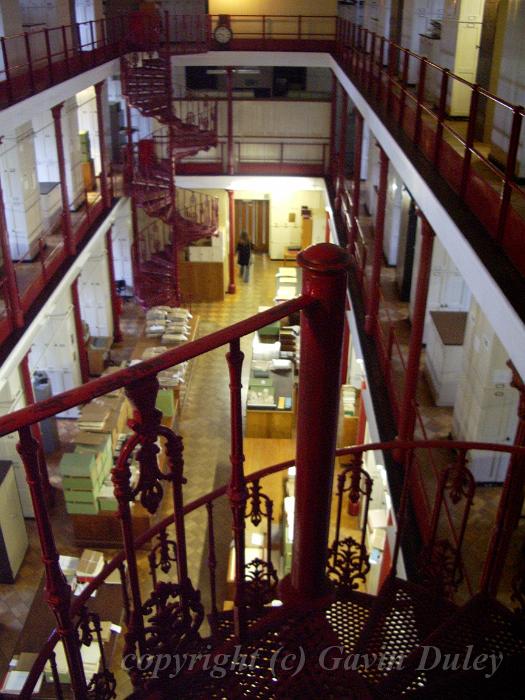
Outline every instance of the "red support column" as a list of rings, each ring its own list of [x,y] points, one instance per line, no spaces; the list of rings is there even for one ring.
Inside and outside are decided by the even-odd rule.
[[[338,418],[341,363],[347,276],[349,257],[346,251],[332,244],[322,243],[305,249],[296,258],[303,271],[303,292],[317,301],[301,313],[301,353],[299,382],[296,463],[296,501],[290,595],[305,599],[320,597],[327,592],[326,569],[331,499]]]
[[[235,214],[234,191],[230,190],[227,190],[229,202],[229,280],[229,284],[227,292],[230,294],[235,294],[236,290],[235,277]]]
[[[61,114],[63,102],[51,108],[54,124],[55,135],[57,155],[59,170],[62,205],[62,219],[63,233],[66,251],[68,255],[74,255],[76,251],[76,247],[74,239],[68,193],[65,162],[63,137],[61,119]]]
[[[85,383],[89,381],[89,365],[87,353],[83,338],[83,330],[79,298],[78,289],[78,277],[71,285],[71,293],[73,305],[74,317],[77,340],[77,344],[79,356],[79,362],[82,382]]]
[[[495,526],[493,530],[481,579],[480,586],[482,591],[496,597],[510,547],[512,535],[518,526],[523,504],[525,484],[525,454],[512,455],[509,464],[499,503]],[[519,421],[513,445],[521,447],[525,446],[525,385],[513,364],[509,361],[513,376],[511,385],[519,391],[520,398],[518,408]]]
[[[121,301],[117,294],[115,281],[113,256],[112,233],[111,227],[106,234],[106,242],[110,288],[111,302],[113,322],[113,338],[115,343],[118,343],[122,341],[122,336],[120,326],[120,313]]]
[[[367,301],[367,314],[365,318],[365,330],[367,334],[372,335],[375,331],[378,317],[380,294],[380,280],[382,260],[387,189],[389,159],[381,147],[380,149],[380,170],[376,220],[374,235],[374,244],[372,268],[369,290],[369,297]]]
[[[363,395],[367,387],[365,379],[361,380],[361,385],[359,399],[359,405],[358,422],[356,434],[356,444],[359,445],[364,444],[367,420],[366,411]]]
[[[357,239],[358,229],[358,223],[360,200],[361,161],[362,157],[363,118],[357,108],[355,113],[354,160],[353,187],[352,202],[352,226],[349,244],[349,251],[352,256],[355,252],[355,243]]]
[[[111,202],[110,190],[108,180],[108,170],[106,148],[105,144],[104,123],[103,115],[102,92],[104,85],[104,80],[95,84],[96,105],[97,115],[97,120],[99,139],[99,145],[101,165],[100,181],[102,198],[104,203],[105,208],[110,208]]]
[[[415,426],[415,404],[421,353],[429,283],[431,266],[434,234],[426,219],[422,216],[422,239],[418,274],[413,318],[409,344],[409,351],[405,375],[405,385],[400,410],[400,416],[398,430],[398,436],[401,441],[412,440]]]
[[[343,87],[342,94],[342,100],[340,120],[339,144],[339,148],[337,166],[337,178],[336,201],[336,205],[339,209],[341,202],[341,198],[345,188],[345,167],[346,145],[346,137],[348,118],[348,94]]]
[[[24,326],[24,318],[19,295],[15,271],[11,255],[8,238],[8,234],[2,188],[0,183],[0,245],[7,288],[7,302],[9,309],[9,313],[14,327],[20,328]]]
[[[45,497],[48,503],[52,500],[53,491],[50,483],[44,451],[42,445],[42,436],[39,423],[35,423],[31,428],[31,432],[38,445],[38,467],[40,479]],[[26,405],[30,405],[35,403],[32,381],[29,365],[29,352],[22,359],[19,366],[20,370],[24,395]]]
[[[343,343],[342,353],[341,372],[341,384],[345,384],[347,380],[348,368],[348,359],[350,343],[350,329],[349,325],[348,316],[349,305],[348,298],[346,298],[345,303],[345,313],[344,322]]]
[[[331,113],[330,132],[329,155],[329,175],[333,178],[335,174],[334,171],[334,164],[336,161],[336,132],[337,110],[337,98],[339,87],[339,83],[334,74],[332,77],[332,90]]]
[[[328,210],[326,212],[325,233],[325,242],[329,243],[331,238],[330,218],[330,214]]]
[[[227,67],[227,145],[227,173],[231,175],[234,174],[234,152],[233,129],[233,67]]]

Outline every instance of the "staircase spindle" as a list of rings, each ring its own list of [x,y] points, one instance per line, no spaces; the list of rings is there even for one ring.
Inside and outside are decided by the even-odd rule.
[[[39,443],[32,437],[30,425],[19,428],[20,441],[17,448],[23,463],[32,499],[45,572],[45,598],[57,621],[57,630],[66,655],[72,688],[76,700],[87,700],[88,696],[85,676],[80,651],[78,635],[70,615],[71,590],[60,567],[59,558],[49,514],[47,510],[44,491],[39,472]]]
[[[218,614],[216,595],[216,569],[217,565],[216,550],[213,514],[213,508],[214,504],[211,500],[206,503],[208,530],[208,565],[210,586],[211,608],[211,613],[214,617]]]
[[[240,342],[238,339],[230,343],[230,350],[226,356],[229,369],[230,381],[231,441],[231,475],[228,492],[233,518],[233,527],[235,554],[235,589],[234,612],[234,625],[236,637],[241,641],[245,638],[246,630],[246,623],[244,607],[245,567],[245,516],[248,493],[244,474],[243,433],[242,422],[241,375],[244,356],[240,349]]]

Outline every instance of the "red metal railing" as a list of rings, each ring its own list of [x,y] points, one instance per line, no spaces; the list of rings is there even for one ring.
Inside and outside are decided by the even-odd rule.
[[[329,50],[336,36],[336,17],[332,15],[247,15],[235,14],[228,17],[229,25],[232,32],[232,39],[229,45],[232,49],[259,49],[285,50],[293,47],[297,48],[297,42],[301,41],[305,50]],[[217,15],[210,15],[210,21],[212,32],[223,20],[223,16]]]
[[[373,481],[361,466],[366,460],[367,455],[377,452],[387,455],[402,448],[409,456],[419,450],[443,449],[458,452],[459,456],[452,466],[459,470],[455,477],[468,480],[468,470],[463,463],[465,453],[470,449],[478,449],[511,453],[520,453],[519,448],[481,443],[463,443],[451,441],[413,441],[401,445],[397,442],[376,443],[336,449],[336,456],[348,464],[337,473],[334,485],[336,501],[332,511],[332,520],[334,531],[332,550],[336,557],[345,534],[345,528],[341,525],[343,507],[352,502],[357,492],[361,501],[360,511],[366,524]],[[214,510],[228,494],[232,483],[221,486],[184,505],[183,517],[207,510],[207,525],[205,530],[208,540],[206,558],[208,562],[209,612],[210,619],[221,619],[216,592],[217,585]],[[122,550],[111,558],[100,572],[73,601],[69,613],[71,620],[78,620],[91,595],[101,587],[111,574],[120,572],[122,583],[122,605],[125,620],[129,623],[131,612],[130,601],[126,591],[127,584],[124,567],[127,554]],[[266,501],[264,481],[267,477],[284,472],[295,465],[295,460],[289,460],[259,470],[246,476],[245,482],[250,494],[249,502],[252,506],[264,502],[267,509],[270,502],[269,519],[263,517],[262,528],[263,532],[272,521],[276,503]],[[452,551],[456,553],[447,581],[456,583],[452,587],[453,596],[465,581],[468,591],[460,597],[471,595],[482,586],[481,580],[472,585],[462,559],[467,523],[463,521],[463,529],[452,543]],[[155,560],[152,554],[163,542],[168,543],[176,515],[171,513],[134,540],[134,550],[138,551],[149,545],[149,561]],[[29,697],[60,639],[60,632],[55,628],[50,633],[47,641],[35,660],[24,686],[22,698]],[[368,560],[365,542],[366,526],[359,528],[360,539],[359,562],[353,562],[358,572]],[[474,490],[463,498],[459,509],[457,503],[453,503],[462,518],[469,516]],[[160,565],[160,561],[149,567],[153,585],[157,585]],[[439,509],[441,500],[448,496],[447,489],[443,488],[434,500]],[[55,680],[57,694],[64,689],[59,680]],[[171,575],[171,565],[163,569],[165,575]],[[395,560],[388,566],[388,571],[394,571]],[[399,526],[396,533],[399,539],[402,530]],[[436,529],[434,540],[441,533]],[[403,519],[404,514],[399,511],[398,516]]]
[[[270,601],[278,595],[276,573],[271,560],[273,503],[260,487],[260,480],[293,464],[287,461],[246,477],[243,466],[241,379],[243,355],[240,350],[240,338],[301,310],[302,314],[296,459],[295,532],[291,576],[292,585],[300,592],[315,584],[318,597],[325,587],[327,561],[336,566],[340,552],[351,546],[353,567],[338,585],[355,587],[352,579],[364,580],[369,567],[365,538],[372,483],[362,464],[365,456],[381,449],[405,465],[401,497],[396,514],[397,530],[391,565],[392,576],[396,572],[408,520],[408,497],[415,468],[413,454],[417,448],[457,450],[458,455],[444,471],[435,503],[429,537],[420,555],[420,576],[442,596],[454,597],[465,576],[462,554],[475,485],[465,458],[469,448],[511,453],[516,460],[525,454],[525,448],[477,443],[395,441],[341,449],[336,453],[350,459],[337,478],[334,543],[328,548],[339,387],[348,255],[332,244],[319,244],[300,254],[298,260],[303,269],[303,295],[139,364],[95,380],[47,400],[0,418],[0,436],[18,430],[21,439],[19,446],[33,500],[46,576],[46,595],[57,621],[26,682],[21,697],[28,699],[47,659],[51,662],[57,698],[63,694],[53,650],[60,640],[65,646],[72,689],[76,697],[89,697],[79,649],[83,643],[98,643],[102,649],[99,618],[85,607],[89,597],[117,567],[122,577],[123,606],[127,629],[124,654],[127,661],[146,651],[151,654],[177,651],[181,634],[187,651],[202,641],[198,631],[205,612],[209,612],[212,629],[211,643],[219,645],[230,635],[242,640],[252,621],[264,614]],[[76,600],[60,571],[56,545],[40,479],[39,448],[29,429],[33,424],[122,387],[135,410],[131,430],[112,471],[124,547]],[[226,358],[230,375],[231,475],[230,483],[183,507],[183,458],[181,438],[161,424],[162,413],[155,408],[159,372],[229,344]],[[235,589],[234,614],[221,613],[217,593],[215,534],[213,508],[216,500],[226,494],[231,504],[235,555]],[[203,506],[207,515],[209,594],[205,608],[188,575],[184,516]],[[166,485],[173,493],[173,513],[135,540],[129,504],[137,500],[153,514],[158,510]],[[347,497],[352,504],[359,500],[365,516],[358,540],[347,540],[341,526],[342,506]],[[245,537],[247,520],[257,527],[262,524],[266,553],[263,559],[245,560]],[[144,585],[138,572],[137,548],[156,537],[148,556],[154,593],[144,600]],[[439,526],[444,503],[449,493],[461,528],[452,542]],[[100,690],[114,689],[115,679],[104,657],[102,670],[95,677]],[[141,685],[150,677],[139,664],[128,665],[134,684]],[[504,547],[497,519],[491,553]],[[140,479],[132,483],[129,463],[135,453]],[[162,436],[167,462],[159,465],[157,439]],[[478,588],[486,591],[488,583],[482,575]],[[184,617],[175,624],[171,619],[170,611]],[[317,537],[303,538],[309,528]],[[149,620],[153,608],[158,617]],[[153,619],[164,620],[159,628]]]
[[[337,54],[339,61],[352,79],[368,93],[380,100],[388,113],[408,135],[476,216],[492,238],[500,245],[520,272],[525,272],[525,256],[522,251],[525,234],[525,190],[517,182],[519,146],[523,131],[524,108],[510,103],[397,44],[344,20],[338,20]],[[490,157],[481,145],[488,123],[497,132],[509,135],[504,143],[491,146]]]

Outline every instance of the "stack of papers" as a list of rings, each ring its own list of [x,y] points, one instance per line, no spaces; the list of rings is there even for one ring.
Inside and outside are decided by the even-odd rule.
[[[94,674],[98,672],[101,658],[101,653],[98,644],[93,643],[88,646],[82,645],[80,648],[83,665],[87,683],[90,682]],[[56,663],[60,681],[66,683],[70,683],[70,677],[64,647],[60,641],[54,649],[56,656]],[[53,678],[50,664],[48,660],[44,669],[46,680],[52,682]]]
[[[2,693],[13,695],[20,695],[23,687],[29,675],[29,671],[22,671],[12,670],[7,673],[1,688],[0,691]],[[43,678],[43,674],[41,674],[33,690],[32,694],[35,694],[39,692],[41,688]]]
[[[104,558],[102,552],[88,549],[84,549],[82,553],[77,570],[77,578],[79,582],[88,582],[95,578],[102,570],[104,566]]]

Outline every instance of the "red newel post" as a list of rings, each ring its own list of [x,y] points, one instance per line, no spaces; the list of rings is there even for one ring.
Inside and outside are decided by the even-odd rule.
[[[108,169],[106,148],[105,144],[104,123],[103,115],[102,92],[104,85],[104,80],[95,84],[96,105],[100,155],[101,167],[100,180],[102,197],[105,208],[110,208],[111,204],[110,188],[108,182]]]
[[[352,198],[352,226],[349,244],[349,251],[351,255],[355,255],[355,243],[357,239],[358,231],[358,223],[360,200],[360,190],[361,170],[362,150],[363,128],[364,119],[360,112],[356,110],[355,115],[355,133],[354,156],[353,191]]]
[[[12,322],[15,327],[20,328],[24,326],[24,318],[17,285],[16,275],[9,246],[7,224],[5,214],[5,209],[2,189],[0,183],[0,246],[2,257],[5,276],[7,285],[7,300]],[[1,144],[2,138],[0,139]]]
[[[16,447],[21,456],[24,466],[33,504],[46,578],[45,589],[46,601],[57,619],[57,630],[60,638],[63,643],[68,665],[73,693],[76,700],[87,700],[88,696],[86,683],[80,651],[80,645],[76,629],[70,616],[71,590],[59,566],[59,557],[46,505],[44,493],[39,472],[38,443],[32,438],[30,427],[26,426],[19,429],[20,442]]]
[[[63,232],[66,251],[68,255],[74,255],[76,251],[76,247],[74,239],[67,184],[63,137],[62,131],[61,114],[63,103],[60,103],[51,109],[54,122],[55,137],[60,180],[60,184],[62,204],[62,218]]]
[[[519,523],[523,501],[523,496],[525,485],[525,453],[512,455],[509,464],[499,503],[495,526],[489,546],[480,585],[481,590],[495,597],[498,591],[499,583],[504,571],[505,564],[510,547],[512,535]],[[525,384],[513,364],[509,361],[513,376],[511,385],[519,391],[518,416],[519,420],[514,442],[515,446],[525,447]]]
[[[78,278],[75,279],[71,285],[71,292],[73,307],[75,327],[77,338],[77,345],[78,349],[80,370],[82,382],[85,383],[89,381],[89,365],[86,347],[84,343],[80,304],[78,290]]]
[[[235,294],[236,290],[235,277],[235,215],[234,190],[227,190],[228,195],[229,213],[229,257],[228,261],[229,265],[229,283],[227,292],[230,294]]]
[[[42,436],[39,423],[36,423],[31,426],[31,432],[39,447],[38,456],[39,473],[42,486],[45,497],[49,503],[52,499],[53,491],[49,479],[44,451],[42,445]],[[35,403],[32,381],[29,366],[29,352],[22,359],[20,363],[20,370],[23,388],[24,396],[27,405]]]
[[[248,495],[244,473],[243,434],[242,422],[241,375],[244,356],[240,349],[240,341],[237,339],[230,344],[230,350],[226,356],[228,364],[230,379],[231,443],[231,475],[228,490],[228,495],[232,511],[235,552],[235,587],[234,616],[235,633],[238,639],[244,639],[246,629],[246,622],[244,614],[245,548],[245,520],[246,504]]]
[[[109,278],[110,287],[111,303],[113,322],[113,338],[115,343],[118,343],[122,341],[122,335],[120,327],[120,300],[117,294],[114,271],[112,235],[112,229],[110,228],[106,234],[106,242]]]
[[[349,255],[344,249],[329,243],[322,243],[303,250],[296,258],[303,271],[302,292],[316,301],[301,313],[301,340],[296,459],[296,502],[291,580],[292,591],[303,599],[321,597],[327,590],[325,571],[327,556],[331,498],[336,444],[347,273]]]
[[[422,239],[413,318],[409,344],[409,351],[405,375],[405,385],[401,404],[398,431],[398,436],[401,441],[412,440],[415,426],[415,404],[423,337],[432,257],[434,233],[424,216],[422,222]]]
[[[374,240],[373,259],[370,283],[367,314],[365,318],[365,330],[368,335],[373,334],[376,328],[378,316],[380,295],[380,280],[382,260],[386,204],[388,173],[389,161],[385,152],[380,147],[380,171],[375,229],[374,232]]]

